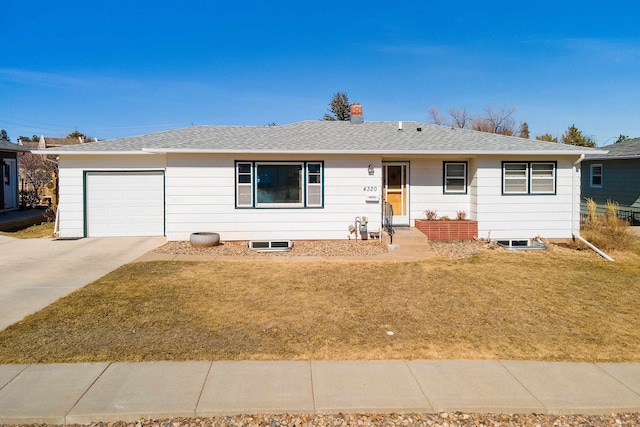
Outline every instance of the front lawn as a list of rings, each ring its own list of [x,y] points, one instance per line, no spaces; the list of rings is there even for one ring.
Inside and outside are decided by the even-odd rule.
[[[555,247],[545,252],[514,253],[503,250],[487,250],[474,257],[459,261],[437,256],[421,262],[405,263],[383,262],[232,261],[195,263],[153,262],[126,265],[0,333],[0,363],[180,360],[250,360],[437,359],[510,359],[596,361],[640,361],[640,252],[634,251],[613,253],[616,263],[603,260],[592,252]]]
[[[16,230],[17,231],[0,231],[0,235],[16,238],[22,239],[39,238],[50,238],[54,237],[54,222],[43,222],[43,223]]]

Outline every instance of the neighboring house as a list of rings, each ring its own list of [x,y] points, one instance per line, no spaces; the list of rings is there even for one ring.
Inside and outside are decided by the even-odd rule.
[[[607,199],[619,203],[620,217],[628,220],[634,225],[640,225],[640,138],[636,138],[601,147],[609,153],[587,155],[583,163],[581,202],[581,210],[583,215],[587,215],[586,199],[591,197],[598,205],[598,210],[601,214],[606,208]]]
[[[26,141],[18,140],[18,144],[29,148],[34,149],[42,150],[50,148],[57,148],[71,145],[75,145],[87,142],[84,138],[80,137],[76,138],[57,138],[40,136],[39,141],[34,141],[28,140]]]
[[[25,172],[21,166],[19,173],[23,186],[22,190],[28,192],[35,192],[40,200],[40,204],[47,205],[55,205],[56,194],[55,179],[56,181],[55,173],[51,178],[51,182],[47,186],[43,186],[34,189],[32,183],[26,176]],[[40,136],[39,141],[33,141],[29,140],[23,141],[19,139],[17,144],[35,150],[40,150],[63,147],[67,146],[80,144],[85,142],[84,138],[80,137],[76,138],[56,138]]]
[[[394,226],[411,226],[428,209],[455,219],[457,211],[465,211],[469,219],[478,220],[480,237],[526,239],[538,236],[555,239],[571,238],[573,230],[579,230],[580,184],[580,156],[595,152],[591,149],[415,122],[362,122],[362,115],[352,112],[351,121],[307,121],[281,126],[199,126],[158,133],[58,148],[44,152],[59,155],[60,237],[103,236],[166,236],[168,240],[188,240],[191,232],[218,231],[222,240],[282,240],[346,239],[356,217],[369,217],[369,231],[379,231],[384,200],[394,206]]]
[[[2,182],[2,191],[0,191],[0,212],[11,210],[15,210],[19,208],[19,191],[18,158],[17,154],[21,152],[26,152],[30,151],[28,148],[17,145],[5,140],[0,140],[0,182]]]

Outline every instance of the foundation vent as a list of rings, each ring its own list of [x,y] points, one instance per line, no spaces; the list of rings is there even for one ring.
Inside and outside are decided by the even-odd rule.
[[[249,241],[249,248],[253,250],[260,251],[289,251],[293,246],[293,241],[287,240],[268,240],[264,241]]]

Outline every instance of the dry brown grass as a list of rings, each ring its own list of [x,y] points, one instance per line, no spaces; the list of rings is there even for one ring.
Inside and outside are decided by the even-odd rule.
[[[605,251],[618,250],[626,250],[634,245],[634,238],[628,233],[629,223],[617,217],[619,205],[615,202],[611,201],[607,201],[605,213],[600,215],[596,213],[597,209],[597,205],[593,199],[587,199],[588,217],[586,223],[582,225],[581,235],[597,247]]]
[[[640,282],[640,255],[628,252],[614,253],[617,263],[606,262],[591,252],[554,247],[546,252],[514,253],[502,250],[485,251],[479,256],[463,260],[435,257],[423,262],[405,263],[364,262],[217,262],[197,263],[157,262],[126,265],[0,333],[0,363],[104,361],[271,359],[306,360],[333,359],[515,359],[593,361],[640,361]]]
[[[54,222],[44,222],[44,223],[37,225],[30,226],[26,228],[21,229],[14,231],[1,231],[0,234],[5,236],[22,239],[39,238],[47,238],[54,237]]]

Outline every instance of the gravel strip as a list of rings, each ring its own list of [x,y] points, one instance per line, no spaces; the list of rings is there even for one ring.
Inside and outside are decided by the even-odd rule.
[[[247,242],[224,242],[217,246],[201,248],[194,247],[187,241],[179,241],[169,242],[152,252],[175,255],[233,256],[289,257],[317,256],[322,257],[371,256],[384,254],[388,251],[386,245],[376,240],[345,240],[343,241],[295,241],[291,250],[287,252],[262,252],[249,249]],[[449,242],[431,241],[426,248],[431,250],[437,254],[454,259],[463,259],[478,255],[485,249],[501,249],[494,243],[479,241],[461,241]]]
[[[217,246],[201,248],[193,247],[188,241],[169,242],[152,252],[177,255],[235,256],[295,257],[300,256],[319,256],[324,257],[341,256],[369,256],[387,253],[387,246],[376,240],[359,241],[351,240],[343,241],[295,241],[291,250],[287,252],[262,252],[249,249],[247,242],[225,242]]]
[[[233,427],[317,427],[326,426],[345,427],[392,426],[407,427],[414,426],[437,427],[464,427],[468,426],[481,427],[520,426],[543,427],[549,426],[558,427],[588,426],[592,427],[627,426],[640,427],[640,413],[625,413],[601,415],[555,415],[533,414],[518,415],[512,414],[481,414],[456,412],[454,413],[426,414],[358,414],[312,415],[291,414],[271,415],[264,414],[206,418],[179,418],[155,420],[141,420],[136,423],[117,422],[113,423],[91,423],[90,427]],[[43,427],[45,424],[32,425]],[[79,426],[71,424],[67,426]]]

